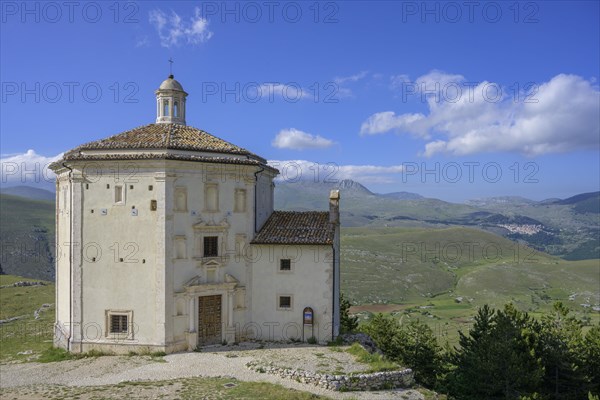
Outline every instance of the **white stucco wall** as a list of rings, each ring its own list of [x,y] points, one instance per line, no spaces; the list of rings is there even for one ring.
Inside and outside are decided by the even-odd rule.
[[[71,212],[75,246],[73,256],[69,258],[69,246],[61,245],[57,263],[57,321],[70,338],[72,351],[87,351],[93,348],[122,352],[142,347],[164,351],[189,350],[197,344],[198,296],[221,294],[223,339],[231,342],[250,335],[265,340],[302,339],[302,310],[311,306],[315,313],[314,335],[322,342],[332,339],[333,246],[250,246],[253,237],[273,211],[273,171],[255,166],[204,163],[169,160],[121,161],[71,162],[73,183],[71,188],[68,169],[58,170],[57,239],[58,244],[70,242]],[[108,333],[107,312],[127,312],[133,324],[133,335],[117,336]],[[219,237],[219,257],[203,257],[202,247],[204,235]],[[207,210],[206,186],[218,187],[218,208]],[[292,295],[294,304],[290,310],[278,309],[278,295]],[[279,261],[287,253],[293,264],[292,272],[278,272]],[[245,190],[245,209],[235,207],[235,192]],[[115,186],[123,186],[122,201],[116,203]],[[245,241],[246,249],[236,248],[236,241]],[[308,328],[304,332],[305,341],[314,333]],[[185,192],[185,205],[176,199]],[[69,336],[68,329],[71,321],[75,327]],[[156,201],[156,210],[151,209],[152,201]]]
[[[315,325],[314,335],[321,342],[332,340],[333,275],[332,246],[317,246],[253,245],[255,254],[260,254],[260,262],[253,264],[253,275],[252,294],[253,298],[252,321],[257,327],[257,336],[264,340],[280,340],[301,339],[303,326],[302,313],[305,307],[311,307],[314,312]],[[278,307],[278,295],[292,295],[292,305],[291,309],[283,310]],[[292,260],[292,272],[279,272],[280,258],[288,258]],[[307,327],[303,335],[306,341],[313,333]]]
[[[70,224],[69,195],[70,197],[68,174],[64,174],[57,176],[56,196],[56,249],[55,276],[56,289],[55,300],[56,308],[55,345],[66,348],[71,328],[70,325],[70,293],[71,289],[70,280],[70,266],[69,262],[70,240]]]

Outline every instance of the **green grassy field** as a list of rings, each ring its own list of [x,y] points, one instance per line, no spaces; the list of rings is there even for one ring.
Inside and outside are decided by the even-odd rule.
[[[0,244],[2,251],[2,269],[4,273],[35,278],[39,278],[52,280],[54,275],[55,219],[55,211],[54,202],[48,201],[32,200],[10,195],[0,194],[0,217],[2,222],[0,226]]]
[[[20,319],[0,325],[0,362],[19,360],[24,361],[35,357],[52,344],[52,328],[55,316],[55,285],[49,281],[46,286],[6,287],[0,289],[0,320],[16,317],[21,317]],[[30,279],[8,275],[0,275],[0,286],[9,285],[18,281],[37,281]],[[34,312],[41,308],[43,304],[51,304],[39,313],[39,318],[35,319]]]
[[[342,290],[355,306],[352,311],[357,312],[364,321],[374,312],[388,312],[400,319],[418,318],[430,325],[441,340],[456,344],[458,329],[467,329],[477,308],[484,304],[499,308],[511,301],[519,308],[535,316],[550,310],[554,302],[560,300],[573,310],[575,316],[593,323],[599,321],[599,313],[591,308],[600,304],[600,260],[568,261],[542,253],[481,230],[465,228],[431,229],[416,228],[344,228],[342,232]]]

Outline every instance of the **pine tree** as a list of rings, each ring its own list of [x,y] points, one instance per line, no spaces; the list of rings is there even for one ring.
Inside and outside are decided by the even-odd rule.
[[[401,327],[396,339],[400,341],[397,346],[400,352],[399,357],[401,363],[413,369],[416,381],[428,387],[434,387],[437,381],[437,377],[441,372],[442,363],[441,354],[441,349],[433,332],[430,327],[418,320],[412,320],[411,322]]]
[[[340,332],[341,334],[353,332],[357,329],[358,325],[358,318],[349,314],[349,309],[351,305],[349,301],[345,298],[342,293],[340,296]]]
[[[569,316],[569,309],[560,302],[556,302],[554,306],[552,313],[544,316],[540,325],[540,339],[538,349],[545,371],[541,391],[547,398],[556,400],[579,399],[585,396],[585,377],[581,369],[581,362],[579,351],[581,347],[582,338],[581,323],[574,318]]]
[[[468,400],[491,399],[518,399],[535,393],[541,379],[543,371],[541,364],[534,351],[537,341],[536,327],[534,321],[525,313],[520,312],[511,305],[507,305],[503,311],[495,311],[486,306],[479,309],[473,326],[467,335],[460,333],[459,339],[461,347],[457,349],[453,360],[456,368],[448,375],[450,393],[457,398]]]
[[[400,330],[400,326],[398,321],[390,316],[378,313],[366,324],[362,325],[360,330],[370,336],[378,347],[386,357],[397,361],[400,353],[399,347],[403,342],[397,338]]]

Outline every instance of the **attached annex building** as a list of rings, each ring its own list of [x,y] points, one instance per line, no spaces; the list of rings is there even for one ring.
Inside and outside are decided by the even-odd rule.
[[[187,92],[171,74],[156,91],[157,105],[157,122],[76,147],[50,166],[56,174],[56,320],[54,334],[54,344],[73,352],[84,352],[94,349],[123,353],[140,349],[169,352],[192,350],[199,345],[246,340],[306,340],[312,336],[321,342],[332,340],[339,331],[339,191],[330,192],[330,212],[292,212],[274,211],[274,179],[279,172],[259,156],[198,129],[185,125]]]

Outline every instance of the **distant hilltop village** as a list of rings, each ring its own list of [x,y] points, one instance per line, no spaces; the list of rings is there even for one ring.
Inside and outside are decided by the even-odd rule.
[[[269,166],[263,157],[186,124],[186,91],[171,74],[156,91],[156,122],[76,147],[50,166],[56,174],[56,243],[83,243],[83,246],[60,246],[56,264],[57,309],[54,344],[74,352],[84,352],[95,349],[125,353],[140,348],[169,352],[195,349],[199,345],[237,342],[245,339],[330,341],[339,334],[340,246],[339,190],[332,190],[329,199],[329,211],[288,212],[274,211],[274,179],[280,172]],[[135,167],[134,179],[113,174],[115,167],[124,162]],[[90,251],[88,244],[98,247]]]

